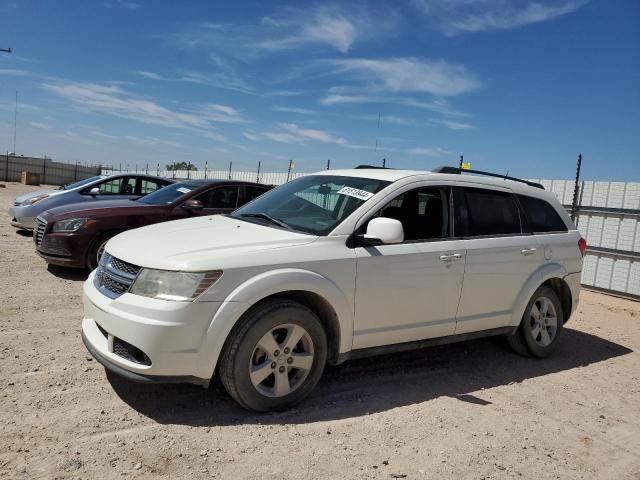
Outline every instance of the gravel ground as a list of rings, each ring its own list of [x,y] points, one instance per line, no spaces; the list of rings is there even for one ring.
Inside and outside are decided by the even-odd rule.
[[[132,384],[109,375],[86,352],[80,338],[82,272],[49,267],[36,255],[31,237],[15,231],[8,223],[7,209],[14,196],[34,188],[10,183],[0,193],[0,478],[273,478],[296,479],[305,478],[546,479],[565,478],[640,479],[640,303],[584,291],[579,309],[568,325],[555,356],[544,361],[514,356],[495,341],[482,340],[352,362],[328,368],[314,395],[297,409],[279,414],[255,415],[238,408],[215,382],[208,391],[194,386],[152,386]]]

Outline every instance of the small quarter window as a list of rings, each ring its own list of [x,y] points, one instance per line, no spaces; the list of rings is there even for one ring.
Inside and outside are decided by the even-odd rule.
[[[463,190],[468,213],[468,229],[467,236],[484,236],[517,234],[521,233],[521,229],[519,213],[516,203],[513,197],[510,193],[486,189],[464,188]]]
[[[518,195],[518,199],[523,209],[526,220],[526,231],[531,233],[554,232],[564,232],[568,231],[567,226],[557,212],[547,201],[532,197],[522,195]]]

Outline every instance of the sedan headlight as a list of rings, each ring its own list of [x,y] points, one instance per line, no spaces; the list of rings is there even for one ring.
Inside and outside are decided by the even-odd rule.
[[[75,232],[86,224],[90,220],[86,218],[71,218],[69,219],[62,220],[54,223],[52,231],[55,232]]]
[[[24,203],[26,205],[32,205],[44,200],[50,196],[48,194],[44,194],[38,196],[27,199]]]
[[[143,268],[139,273],[129,291],[133,294],[159,299],[177,301],[192,301],[205,291],[221,277],[223,272],[219,270],[206,272],[181,272],[160,270]]]

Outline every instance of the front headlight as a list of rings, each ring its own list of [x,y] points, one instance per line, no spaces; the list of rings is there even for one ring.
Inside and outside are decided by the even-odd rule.
[[[221,277],[223,272],[219,270],[206,272],[181,272],[160,270],[143,268],[139,273],[129,291],[133,294],[159,299],[177,301],[192,301],[205,291]]]
[[[85,225],[90,219],[84,218],[71,218],[69,219],[62,220],[54,223],[52,231],[55,232],[74,232]]]
[[[44,200],[50,196],[48,194],[44,194],[31,198],[25,201],[26,206],[27,205],[32,205]]]

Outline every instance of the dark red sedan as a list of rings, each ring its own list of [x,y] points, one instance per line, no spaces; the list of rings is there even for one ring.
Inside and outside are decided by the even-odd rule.
[[[96,267],[105,245],[110,238],[123,231],[151,224],[194,216],[229,213],[270,189],[270,186],[246,182],[219,180],[192,180],[172,184],[137,200],[123,200],[105,201],[88,204],[73,204],[48,210],[36,218],[33,238],[39,255],[49,263],[63,266],[94,269]]]

